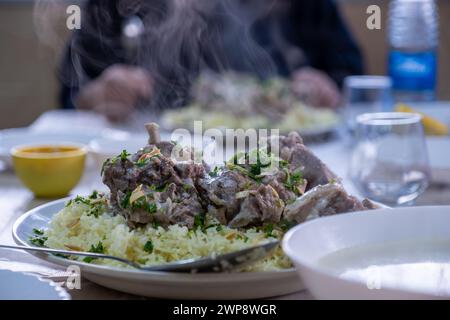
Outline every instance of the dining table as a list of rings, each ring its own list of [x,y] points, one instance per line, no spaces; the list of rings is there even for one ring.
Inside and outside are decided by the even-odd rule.
[[[32,192],[25,188],[15,175],[13,169],[5,163],[0,163],[0,243],[13,245],[12,227],[15,221],[24,213],[38,206],[46,203],[55,199],[40,199],[35,197]],[[38,118],[29,128],[38,131],[51,130],[56,133],[60,130],[99,130],[99,128],[115,130],[115,132],[122,132],[139,131],[135,125],[131,128],[124,125],[112,124],[97,115],[72,111],[53,110],[45,113]],[[4,269],[35,274],[45,279],[50,279],[63,286],[65,282],[61,275],[62,267],[38,258],[31,254],[20,250],[14,250],[0,249],[0,269]],[[337,134],[323,141],[312,143],[309,147],[336,173],[343,178],[343,184],[349,192],[358,195],[358,191],[353,186],[348,178],[349,144],[344,142],[342,137]],[[448,168],[433,168],[433,177],[426,192],[417,199],[416,205],[450,205],[450,163]],[[103,287],[82,277],[80,289],[67,290],[72,299],[150,299],[147,297],[141,297]],[[94,189],[103,188],[100,175],[97,167],[88,161],[83,177],[70,196],[90,194]],[[314,299],[306,289],[301,291],[278,297],[271,297],[275,299]],[[441,107],[450,109],[450,103],[446,103]]]

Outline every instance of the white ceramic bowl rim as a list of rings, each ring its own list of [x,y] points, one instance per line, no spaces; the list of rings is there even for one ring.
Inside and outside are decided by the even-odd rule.
[[[360,211],[347,213],[315,219],[298,225],[288,231],[285,235],[282,242],[282,248],[285,253],[294,263],[301,266],[309,271],[309,272],[317,274],[324,278],[333,279],[337,279],[356,285],[364,285],[360,280],[352,279],[342,279],[337,276],[324,267],[319,264],[315,263],[310,260],[301,258],[296,252],[295,248],[292,247],[292,239],[295,233],[302,232],[301,229],[310,228],[316,224],[323,223],[324,220],[333,220],[344,216],[348,217],[360,215],[375,215],[380,214],[379,210],[392,209],[388,207],[386,208],[382,208],[369,211]],[[383,290],[395,292],[401,291],[407,293],[418,294],[418,291],[408,288],[399,289],[399,288],[387,286],[383,286]],[[449,206],[425,206],[420,208],[426,210],[430,208],[444,207],[449,208]],[[438,298],[440,297],[430,294],[429,297],[433,296]]]

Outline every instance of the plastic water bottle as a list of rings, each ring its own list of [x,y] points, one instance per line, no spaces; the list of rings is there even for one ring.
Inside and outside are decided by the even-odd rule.
[[[435,0],[391,0],[389,11],[389,41],[390,45],[389,60],[389,74],[392,79],[394,93],[396,101],[403,101],[407,102],[418,101],[430,101],[435,99],[436,86],[437,66],[438,28],[438,19],[437,8]]]

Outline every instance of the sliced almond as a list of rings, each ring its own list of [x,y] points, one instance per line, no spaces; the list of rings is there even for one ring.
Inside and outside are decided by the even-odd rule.
[[[80,220],[78,219],[76,219],[72,221],[66,225],[66,227],[71,228],[79,224]]]
[[[64,246],[69,249],[75,251],[82,251],[84,250],[80,247],[74,245],[70,245],[66,244]]]
[[[131,195],[129,200],[130,204],[132,204],[137,200],[145,195],[144,191],[142,189],[143,187],[141,183],[135,190],[134,189]]]
[[[270,185],[267,186],[271,189],[273,195],[278,198],[280,198],[278,192]]]
[[[90,202],[91,204],[104,203],[106,204],[107,203],[107,199],[103,197],[101,197],[96,199],[90,200]]]
[[[299,192],[299,194],[303,195],[305,192],[307,186],[307,182],[308,183],[306,179],[303,179],[303,181],[301,185],[299,185],[296,187],[298,192]]]
[[[248,197],[249,195],[253,195],[257,193],[256,192],[255,190],[245,190],[240,192],[239,192],[235,194],[236,199],[240,199]]]
[[[141,156],[138,160],[138,161],[142,161],[146,159],[148,159],[156,155],[160,155],[161,153],[159,148],[154,147],[151,151],[142,155]]]
[[[228,233],[225,237],[227,240],[230,240],[235,238],[237,234],[236,232],[232,232]]]

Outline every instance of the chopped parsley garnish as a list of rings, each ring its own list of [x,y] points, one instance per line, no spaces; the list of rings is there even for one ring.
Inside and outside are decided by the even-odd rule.
[[[98,200],[100,200],[101,199],[101,195],[98,191],[94,190],[92,194],[86,198],[81,196],[77,196],[76,198],[70,200],[66,203],[66,207],[70,206],[74,203],[80,204],[84,204],[89,206],[89,210],[87,212],[87,216],[94,215],[96,218],[106,210],[106,206],[104,202]]]
[[[41,246],[40,247],[44,246],[45,242],[46,240],[47,242],[47,237],[31,237],[30,240],[30,242],[37,246]]]
[[[92,215],[96,218],[97,218],[104,212],[106,208],[105,208],[104,204],[100,203],[94,203],[96,204],[92,204],[90,209],[89,210],[87,214],[88,216]]]
[[[249,164],[251,156],[249,153],[239,154],[234,155],[232,159],[227,163],[226,162],[227,167],[231,170],[236,170],[243,174],[244,174],[251,178],[256,182],[260,183],[263,177],[262,178],[263,169],[271,166],[272,162],[271,156],[263,162],[261,159],[263,153],[259,150],[256,150],[256,163],[252,164]],[[241,160],[245,160],[244,164],[238,162]]]
[[[144,251],[148,253],[152,253],[154,248],[152,241],[150,241],[150,240],[146,242],[143,248]]]
[[[90,203],[89,199],[87,199],[83,197],[78,195],[74,200],[73,198],[73,202],[80,204],[81,203],[88,205],[90,205]]]
[[[135,164],[139,167],[142,167],[148,164],[152,158],[157,157],[161,155],[160,151],[158,148],[154,147],[150,152],[144,152],[139,158]]]
[[[166,184],[161,186],[157,186],[153,185],[148,186],[150,190],[157,192],[163,192],[167,191],[168,188],[170,184],[168,183]]]
[[[89,252],[98,253],[104,253],[104,249],[103,244],[100,240],[96,246],[93,245],[92,244],[90,249]]]
[[[298,191],[297,187],[302,184],[303,184],[304,180],[303,179],[303,173],[298,169],[291,174],[290,174],[288,170],[286,169],[285,171],[287,176],[285,184],[286,188],[296,193],[298,193]]]
[[[121,204],[120,202],[122,208],[127,208],[129,206],[130,202],[130,198],[132,193],[131,191],[127,191],[127,192],[121,202]]]
[[[294,183],[301,183],[303,180],[303,174],[300,170],[296,170],[291,176],[291,181]]]
[[[222,169],[220,167],[216,166],[215,166],[213,170],[209,172],[209,176],[212,177],[218,177]]]
[[[286,160],[280,160],[279,163],[280,167],[283,168],[287,168],[289,164]]]
[[[261,175],[262,171],[261,169],[269,167],[271,164],[271,162],[265,163],[265,164],[261,162],[260,156],[260,152],[258,151],[256,155],[256,164],[254,164],[250,165],[250,173],[255,176]]]
[[[90,200],[85,198],[78,195],[78,196],[75,197],[77,198],[71,199],[66,203],[65,207],[69,207],[70,206],[74,203],[80,204],[82,203],[88,205],[90,205]]]
[[[89,197],[89,199],[97,199],[99,196],[97,189],[96,191],[95,189]]]
[[[123,162],[126,161],[131,154],[129,153],[125,150],[123,150],[120,155],[117,156],[110,159],[105,160],[105,161],[102,166],[101,172],[101,176],[103,176],[104,170],[106,165],[109,164],[109,163],[114,165],[119,159]]]
[[[104,252],[104,247],[102,242],[100,240],[96,246],[92,245],[91,244],[91,248],[88,251],[88,252],[97,253],[103,254]],[[93,257],[86,257],[82,260],[87,263],[88,263],[92,262],[95,258]]]
[[[157,221],[153,221],[152,223],[152,227],[155,229],[157,229],[161,226],[160,225]]]
[[[196,229],[200,228],[203,232],[205,229],[205,223],[206,218],[205,214],[201,213],[199,214],[197,214],[194,218],[194,225],[195,229]]]
[[[268,223],[263,226],[263,230],[265,233],[266,237],[277,237],[273,234],[274,226],[272,223]]]
[[[44,237],[44,231],[39,229],[33,229],[34,236],[30,236],[29,241],[33,244],[40,247],[44,246],[45,242],[46,240],[47,242],[47,237]]]
[[[121,154],[119,156],[121,160],[122,161],[124,161],[128,159],[126,158],[132,154],[129,153],[125,150],[123,150]]]
[[[144,157],[144,158],[139,159],[136,163],[136,164],[138,167],[142,167],[148,164],[149,163],[151,158]]]
[[[261,177],[258,177],[253,174],[245,168],[239,165],[232,164],[228,164],[227,167],[231,170],[235,170],[249,177],[255,181],[259,183],[262,180]]]
[[[158,187],[157,187],[154,189],[158,192],[163,192],[167,191],[167,190],[169,186],[169,184],[165,184],[165,185]]]
[[[146,211],[151,214],[156,213],[157,211],[157,205],[154,203],[149,203],[146,198],[147,197],[143,196],[134,201],[132,205],[132,209],[142,209]]]
[[[33,233],[36,235],[43,235],[44,233],[45,232],[41,229],[39,229],[33,228]]]
[[[244,235],[238,234],[236,237],[237,240],[243,240],[245,243],[248,242],[249,238],[248,237]]]
[[[203,228],[205,232],[207,229],[214,228],[215,228],[217,232],[221,232],[219,231],[223,230],[223,226],[219,223],[220,224],[211,224]]]

